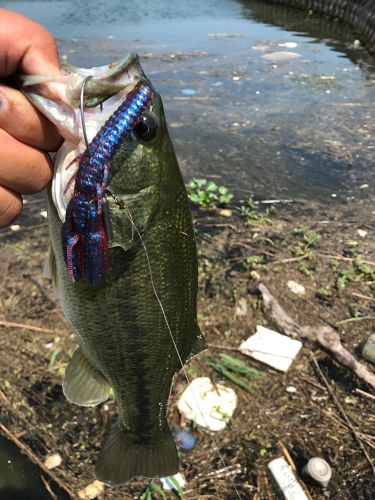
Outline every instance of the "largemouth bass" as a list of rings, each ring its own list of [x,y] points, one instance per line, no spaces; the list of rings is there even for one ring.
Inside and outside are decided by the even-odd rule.
[[[56,155],[54,179],[48,194],[48,209],[51,244],[49,271],[64,314],[78,337],[80,344],[66,369],[63,390],[68,400],[81,406],[95,406],[106,400],[112,388],[118,404],[119,416],[99,454],[95,474],[98,479],[109,484],[121,484],[136,476],[159,477],[175,474],[179,468],[177,450],[166,419],[167,405],[173,377],[181,368],[181,364],[207,347],[196,318],[197,282],[197,261],[194,234],[186,191],[166,125],[161,98],[143,72],[135,55],[130,55],[124,61],[99,68],[87,69],[68,67],[61,78],[33,77],[26,79],[24,91],[29,98],[59,129],[66,140]],[[86,147],[80,113],[80,94],[83,84],[82,101],[89,149]],[[106,222],[103,205],[106,201],[108,208]]]

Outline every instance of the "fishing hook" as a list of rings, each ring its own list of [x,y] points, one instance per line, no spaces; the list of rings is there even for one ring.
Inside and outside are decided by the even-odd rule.
[[[85,77],[82,83],[82,84],[80,92],[80,113],[82,128],[84,138],[88,154],[91,156],[90,147],[87,135],[86,128],[84,112],[84,96],[86,84],[92,77],[91,75]]]

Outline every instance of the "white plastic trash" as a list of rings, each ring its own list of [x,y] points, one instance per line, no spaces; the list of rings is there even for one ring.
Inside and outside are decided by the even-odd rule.
[[[284,496],[285,500],[309,500],[305,493],[303,489],[295,476],[290,466],[284,458],[280,457],[271,461],[268,465],[268,467]]]
[[[300,350],[302,346],[301,342],[259,325],[257,325],[257,330],[255,334],[250,337],[240,345],[239,349],[244,353],[283,372],[287,371]]]
[[[161,478],[161,482],[164,490],[169,491],[176,490],[176,482],[182,490],[184,489],[187,483],[185,477],[180,473],[178,473],[173,476],[169,476]],[[174,481],[171,479],[172,477]]]
[[[178,409],[183,416],[201,426],[208,428],[213,431],[220,431],[224,429],[231,418],[237,405],[237,397],[234,391],[230,388],[221,383],[219,383],[214,386],[208,377],[200,377],[193,380],[185,390],[178,401]]]

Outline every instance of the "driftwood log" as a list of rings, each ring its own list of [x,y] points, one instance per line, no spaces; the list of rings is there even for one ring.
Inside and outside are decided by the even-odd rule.
[[[339,335],[332,327],[315,325],[311,326],[300,326],[287,314],[278,301],[271,293],[269,289],[261,282],[258,287],[263,299],[264,310],[278,327],[281,330],[288,336],[301,339],[305,338],[316,342],[327,351],[341,364],[355,373],[358,378],[364,382],[375,391],[375,373],[369,370],[365,364],[358,361],[354,355],[343,346]]]

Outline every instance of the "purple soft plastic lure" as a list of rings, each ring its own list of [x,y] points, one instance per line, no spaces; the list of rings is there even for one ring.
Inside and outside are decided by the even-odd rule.
[[[70,276],[73,281],[85,280],[94,285],[100,284],[107,274],[109,252],[107,235],[104,228],[102,212],[103,201],[107,184],[110,162],[117,149],[137,124],[152,100],[152,91],[147,85],[139,85],[117,109],[98,132],[81,158],[75,179],[75,186],[73,195],[67,207],[66,218],[62,228],[62,244]]]

